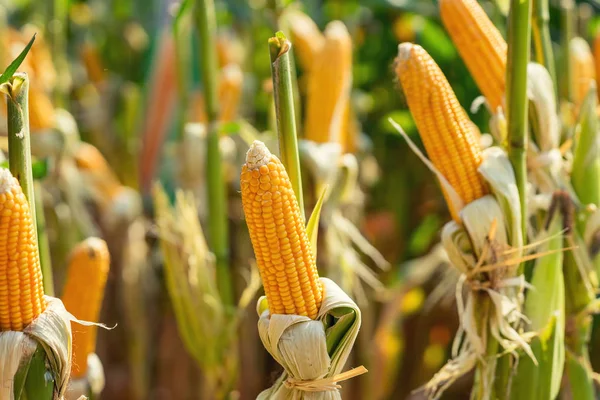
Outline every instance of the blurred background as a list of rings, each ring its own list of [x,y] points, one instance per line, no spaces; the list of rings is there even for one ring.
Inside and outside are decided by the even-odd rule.
[[[23,67],[31,77],[30,110],[33,150],[43,187],[43,200],[57,294],[61,293],[69,251],[77,241],[94,234],[106,238],[113,259],[100,321],[116,329],[99,332],[97,352],[105,368],[106,386],[101,399],[196,399],[201,397],[205,373],[185,350],[166,284],[151,194],[151,182],[159,179],[171,199],[180,185],[196,191],[201,221],[206,217],[201,176],[180,180],[186,169],[202,171],[202,144],[196,161],[181,153],[181,138],[203,128],[202,76],[199,43],[190,15],[181,12],[181,3],[164,0],[4,0],[0,2],[0,62],[6,67],[36,32],[37,39]],[[440,21],[435,0],[326,0],[322,1],[250,0],[216,1],[220,70],[240,71],[239,97],[234,115],[222,124],[229,142],[221,143],[226,162],[231,251],[231,277],[237,298],[248,280],[253,257],[239,197],[238,175],[249,136],[274,132],[273,96],[267,39],[282,27],[280,15],[291,9],[304,11],[322,31],[331,20],[342,20],[353,37],[351,103],[359,133],[356,152],[360,165],[360,184],[364,197],[348,211],[357,227],[391,265],[383,272],[369,259],[364,260],[376,282],[361,284],[360,293],[353,293],[363,311],[363,325],[349,365],[364,365],[371,372],[344,383],[344,399],[393,399],[420,398],[411,392],[427,381],[446,362],[458,323],[453,294],[455,277],[439,247],[439,231],[450,218],[436,180],[387,121],[391,116],[420,147],[420,140],[392,70],[399,42],[416,42],[425,48],[442,68],[466,111],[480,94]],[[281,370],[264,349],[256,332],[255,297],[243,311],[238,331],[239,376],[237,390],[240,399],[252,399],[276,379]],[[600,27],[599,4],[591,0],[576,2],[577,32],[590,43]],[[481,1],[486,11],[504,34],[508,0]],[[444,395],[449,399],[468,398],[471,377],[464,377]],[[488,131],[489,112],[483,106],[468,113],[483,133]],[[307,73],[299,61],[296,65],[300,101],[303,105]],[[560,21],[557,1],[551,1],[551,34],[556,34]],[[318,265],[323,276],[335,275],[333,263],[325,259]],[[72,144],[80,141],[94,145],[90,148]],[[315,199],[304,202],[310,211]]]

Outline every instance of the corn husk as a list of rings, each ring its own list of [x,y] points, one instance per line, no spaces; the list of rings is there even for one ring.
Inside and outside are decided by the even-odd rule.
[[[533,105],[534,118],[531,118],[538,123],[534,125],[534,135],[539,148],[544,152],[549,151],[558,147],[560,138],[560,121],[557,114],[557,106],[553,86],[552,79],[548,71],[543,65],[532,62],[528,64],[527,74],[528,96]]]
[[[71,368],[71,347],[72,343],[71,330],[71,321],[79,321],[66,311],[62,302],[56,298],[45,296],[47,307],[45,311],[21,332],[8,331],[0,333],[0,383],[0,399],[15,400],[15,377],[21,366],[28,364],[37,348],[41,346],[45,354],[47,368],[54,381],[54,399],[61,399],[66,390]]]
[[[264,296],[259,299],[257,307],[260,317],[258,324],[259,334],[266,349],[285,370],[283,374],[271,388],[263,391],[256,400],[326,400],[342,399],[337,387],[315,382],[315,391],[305,391],[298,387],[294,387],[292,381],[315,381],[340,375],[351,351],[361,325],[361,312],[357,305],[332,281],[326,278],[321,278],[325,294],[317,319],[313,320],[307,317],[295,315],[270,315]],[[336,333],[339,340],[334,340],[334,333]]]
[[[538,363],[527,357],[520,359],[516,374],[513,380],[511,395],[513,399],[550,400],[556,398],[560,389],[565,359],[565,286],[563,272],[563,252],[560,251],[563,245],[562,220],[558,215],[554,215],[549,224],[548,229],[543,231],[536,241],[541,244],[536,250],[542,254],[549,252],[536,260],[531,281],[532,286],[527,295],[524,308],[526,314],[530,322],[528,328],[537,333],[531,342],[531,347]],[[530,383],[537,382],[536,386]]]
[[[518,349],[535,361],[534,356],[528,343],[528,334],[520,333],[516,328],[525,318],[521,309],[524,288],[526,284],[524,278],[516,275],[516,269],[521,260],[523,237],[520,229],[521,217],[518,191],[512,168],[505,152],[496,146],[483,150],[483,161],[478,170],[491,187],[493,195],[487,195],[465,205],[458,202],[461,224],[451,221],[444,226],[441,239],[450,261],[462,274],[456,289],[456,296],[460,325],[454,341],[451,360],[423,387],[428,398],[437,399],[457,379],[477,366],[476,389],[480,398],[489,398],[492,394],[497,355],[495,351],[488,355],[489,341],[496,341],[502,350],[517,355]],[[410,140],[397,124],[393,123],[418,155],[439,178],[445,188],[452,189],[444,178]]]

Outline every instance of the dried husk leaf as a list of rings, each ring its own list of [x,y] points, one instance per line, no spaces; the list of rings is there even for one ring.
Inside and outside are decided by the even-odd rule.
[[[541,64],[530,62],[528,65],[527,74],[528,96],[534,107],[537,124],[537,129],[533,131],[536,135],[535,139],[539,147],[542,152],[547,152],[558,147],[560,138],[560,122],[558,118],[556,100],[553,87],[552,79],[546,68]]]
[[[0,333],[0,388],[0,399],[14,400],[14,377],[19,367],[21,362],[31,357],[38,345],[42,346],[45,352],[49,370],[53,372],[55,399],[61,399],[67,388],[71,367],[71,347],[72,343],[71,326],[71,321],[88,324],[78,320],[65,310],[62,300],[46,295],[47,309],[21,332],[15,332],[9,331]]]
[[[514,248],[519,249],[523,246],[523,234],[521,228],[521,209],[518,189],[515,178],[513,169],[506,153],[500,147],[491,147],[483,151],[483,161],[478,170],[492,188],[492,191],[499,205],[502,210],[504,223],[507,227],[508,237],[508,244]]]
[[[285,382],[288,378],[307,380],[314,380],[334,376],[341,373],[351,351],[361,324],[361,313],[359,308],[342,290],[337,284],[326,278],[321,278],[326,293],[316,320],[312,320],[307,317],[295,315],[271,315],[268,309],[262,311],[258,324],[259,334],[266,349],[284,369],[284,373],[271,388],[264,391],[258,396],[257,400],[333,400],[342,399],[338,390],[319,392],[306,392],[293,388],[286,387]],[[351,310],[355,316],[353,321],[335,348],[327,350],[327,334],[330,317],[338,311]],[[257,310],[264,310],[264,297],[258,300]]]
[[[525,318],[521,311],[522,292],[526,283],[522,277],[515,276],[516,264],[512,259],[521,257],[522,235],[520,231],[520,206],[517,187],[509,160],[500,148],[492,147],[484,150],[484,160],[479,170],[489,183],[494,195],[487,195],[464,206],[460,212],[462,226],[453,221],[446,224],[442,232],[442,243],[452,264],[463,274],[457,286],[456,295],[460,324],[453,346],[453,357],[424,387],[427,397],[437,399],[458,378],[477,366],[481,369],[480,378],[486,380],[493,376],[494,361],[486,354],[487,342],[493,337],[505,352],[515,353],[520,348],[536,362],[527,340],[528,335],[519,333],[514,327]],[[491,382],[483,382],[478,388],[485,391],[491,390]],[[478,268],[493,264],[498,266],[490,270],[479,273]],[[464,298],[463,288],[468,282],[468,289]],[[515,250],[508,256],[505,251],[511,249]]]

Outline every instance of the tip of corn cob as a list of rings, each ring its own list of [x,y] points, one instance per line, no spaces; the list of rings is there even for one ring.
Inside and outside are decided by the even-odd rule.
[[[110,267],[110,256],[107,244],[104,240],[96,237],[89,237],[75,246],[71,252],[69,262],[69,270],[62,297],[63,302],[68,311],[78,318],[84,321],[96,322],[100,315],[108,275]],[[73,326],[73,361],[71,375],[77,379],[86,375],[88,365],[87,361],[89,354],[95,352],[97,331],[97,326]]]
[[[258,140],[255,140],[250,147],[246,155],[246,165],[249,170],[254,170],[259,168],[264,165],[266,165],[270,162],[271,158],[271,153],[264,143]]]
[[[4,168],[0,168],[0,194],[4,194],[12,191],[15,187],[20,186],[16,178],[14,178],[9,170]]]
[[[221,79],[230,82],[237,83],[241,83],[243,79],[243,74],[241,69],[238,64],[231,63],[224,66],[221,70]]]
[[[408,60],[411,56],[414,46],[413,44],[409,42],[404,42],[406,43],[401,43],[398,47],[398,53],[396,61],[397,63],[399,62]]]
[[[345,24],[341,21],[337,20],[334,20],[327,25],[324,32],[325,36],[329,39],[334,39],[338,38],[341,40],[345,40],[349,35],[348,31]]]

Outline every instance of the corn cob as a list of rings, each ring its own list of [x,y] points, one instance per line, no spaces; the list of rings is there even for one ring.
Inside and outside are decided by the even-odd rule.
[[[352,75],[352,44],[350,36],[344,24],[339,21],[332,21],[325,30],[325,42],[318,54],[308,80],[307,107],[305,129],[305,138],[318,143],[335,142],[341,141],[345,114],[349,101]]]
[[[219,105],[220,103],[219,118],[219,122],[232,122],[237,116],[238,110],[242,92],[243,78],[243,73],[238,64],[228,64],[221,71],[218,90],[219,94]],[[202,123],[206,123],[207,119],[205,109],[205,100],[202,92],[194,91],[191,96],[191,99],[188,110],[190,114],[188,120],[192,122]]]
[[[569,49],[571,74],[573,93],[573,100],[576,107],[580,106],[585,98],[590,88],[591,82],[596,79],[594,68],[594,59],[589,45],[582,37],[576,37],[570,40]]]
[[[91,179],[93,184],[102,195],[109,199],[113,198],[122,190],[122,186],[104,157],[96,147],[88,143],[81,142],[74,154],[74,159],[78,169],[85,172]]]
[[[87,75],[91,82],[96,83],[102,82],[105,78],[105,71],[99,54],[97,48],[90,43],[84,43],[80,51],[80,55],[84,65]]]
[[[37,86],[32,86],[30,91],[29,102],[29,107],[30,127],[33,132],[37,131],[50,129],[55,126],[55,110],[49,96]]]
[[[507,51],[507,45],[501,34],[493,24],[476,0],[440,0],[440,12],[443,23],[480,90],[488,101],[494,112],[503,105],[503,99],[505,92],[505,82]]]
[[[272,155],[262,142],[256,140],[248,151],[241,175],[242,203],[252,242],[271,314],[291,314],[308,316],[313,319],[317,316],[323,296],[323,290],[319,277],[315,261],[296,197],[284,166],[276,156]]]
[[[91,237],[78,244],[71,253],[69,264],[69,270],[64,289],[62,299],[66,309],[79,319],[86,321],[94,322],[98,320],[104,295],[104,290],[109,270],[110,258],[107,246],[104,240],[95,237]],[[73,377],[77,378],[85,375],[87,371],[87,359],[89,354],[95,352],[97,327],[93,325],[91,326],[73,325],[73,360],[71,373]]]
[[[187,120],[191,122],[201,123],[205,124],[207,119],[205,109],[205,102],[204,97],[202,92],[198,90],[195,90],[191,92],[188,110],[189,115]]]
[[[288,13],[287,20],[289,25],[294,53],[297,57],[300,64],[305,71],[310,71],[312,68],[318,55],[325,43],[325,38],[313,20],[307,15],[298,11],[293,11]]]
[[[358,148],[358,144],[360,133],[360,127],[357,118],[352,109],[350,102],[349,102],[345,110],[342,123],[343,123],[342,130],[342,137],[340,138],[340,142],[342,149],[342,153],[355,153]]]
[[[241,68],[236,64],[229,64],[221,70],[219,85],[219,100],[220,104],[219,119],[222,122],[229,122],[233,120],[237,117],[237,112],[241,96],[243,77]]]
[[[422,47],[408,43],[404,43],[399,46],[399,52],[396,62],[396,73],[402,85],[410,109],[430,159],[454,189],[465,204],[483,196],[488,192],[488,188],[477,170],[482,160],[481,150],[476,138],[476,129],[459,103],[453,91],[438,65]],[[459,222],[458,211],[450,200],[447,192],[443,190],[453,218]]]
[[[46,307],[43,290],[42,279],[35,228],[27,200],[16,178],[12,176],[9,170],[1,168],[0,173],[0,331],[21,331],[44,311]]]
[[[245,48],[242,42],[236,37],[228,33],[221,34],[217,37],[216,46],[218,62],[220,67],[222,68],[230,64],[242,65],[245,57]]]

